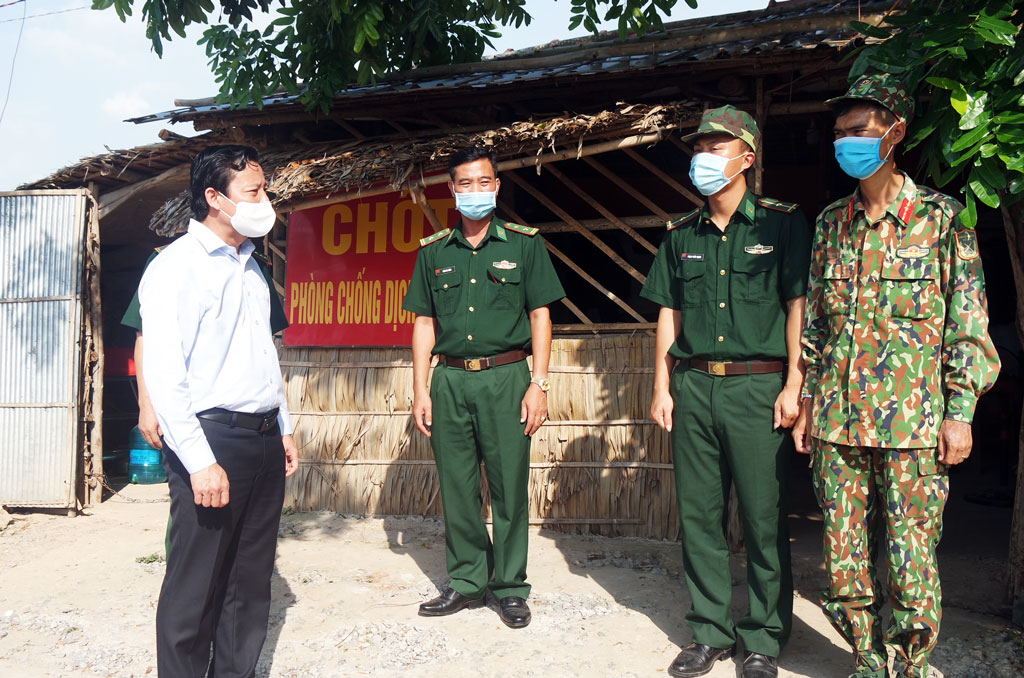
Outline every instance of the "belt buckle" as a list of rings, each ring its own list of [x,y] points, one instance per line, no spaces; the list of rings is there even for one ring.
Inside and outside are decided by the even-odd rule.
[[[709,361],[708,368],[709,373],[718,376],[724,376],[726,373],[726,366],[732,362],[730,361]]]
[[[464,362],[465,366],[465,370],[473,372],[483,370],[483,358],[478,358],[476,359],[465,359]]]

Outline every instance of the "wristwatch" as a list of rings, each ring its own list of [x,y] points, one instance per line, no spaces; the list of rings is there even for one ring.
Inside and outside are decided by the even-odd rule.
[[[538,385],[541,390],[546,393],[550,391],[551,385],[549,378],[545,377],[532,377],[529,383]]]

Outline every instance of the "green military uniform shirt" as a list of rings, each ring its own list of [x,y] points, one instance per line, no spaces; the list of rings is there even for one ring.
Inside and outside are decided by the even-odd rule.
[[[832,443],[856,446],[900,448],[928,448],[936,446],[942,418],[971,423],[977,398],[994,383],[999,369],[999,358],[989,335],[983,275],[975,231],[962,225],[957,215],[963,207],[950,197],[928,188],[920,187],[904,174],[904,187],[877,222],[870,224],[858,192],[827,207],[819,217],[813,252],[808,305],[803,340],[806,374],[804,391],[815,398],[812,436]]]
[[[253,257],[260,269],[270,289],[270,326],[273,335],[285,330],[289,325],[280,297],[276,291],[272,273],[270,269],[270,263],[254,252]],[[137,289],[121,320],[121,324],[142,332],[142,321],[140,313],[140,302]],[[146,261],[143,271],[147,268],[164,247],[162,246],[155,249]]]
[[[403,306],[406,311],[436,319],[437,329],[433,353],[460,358],[488,357],[511,350],[528,348],[532,339],[528,312],[557,301],[565,295],[541,238],[533,237],[538,231],[493,217],[483,240],[473,249],[462,233],[461,223],[455,229],[445,229],[423,240]]]
[[[672,356],[685,359],[722,360],[785,359],[787,355],[785,339],[786,301],[805,295],[809,263],[810,233],[807,221],[796,205],[757,196],[748,189],[723,232],[712,222],[707,208],[695,210],[668,224],[668,231],[640,295],[662,306],[681,311],[683,328],[669,351]]]

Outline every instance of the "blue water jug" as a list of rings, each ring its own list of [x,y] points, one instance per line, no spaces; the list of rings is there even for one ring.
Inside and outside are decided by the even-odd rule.
[[[162,455],[161,451],[148,444],[137,426],[132,429],[130,436],[130,446],[128,470],[128,475],[131,482],[135,484],[152,484],[166,482],[167,478],[162,463]]]

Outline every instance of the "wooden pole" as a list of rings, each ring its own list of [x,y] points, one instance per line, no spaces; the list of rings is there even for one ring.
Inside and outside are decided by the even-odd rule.
[[[766,95],[764,89],[764,80],[762,76],[756,77],[756,123],[762,135],[761,148],[756,149],[754,169],[754,192],[760,196],[763,192],[763,166],[764,134],[766,122],[766,111],[767,107]]]
[[[582,159],[588,164],[631,196],[660,218],[664,222],[670,221],[670,215],[659,207],[648,198],[630,184],[613,173],[595,159],[591,157]]]
[[[616,140],[599,143],[577,149],[560,151],[549,154],[527,156],[498,162],[498,172],[512,169],[543,165],[572,158],[579,159],[584,157],[635,146],[655,143],[662,138],[662,133],[640,134]],[[386,184],[333,195],[284,203],[277,208],[281,214],[298,210],[333,204],[340,202],[390,193],[399,190],[390,184]],[[415,182],[422,187],[448,182],[450,178],[448,173],[425,177]]]
[[[425,196],[424,188],[410,179],[408,183],[408,189],[412,198],[419,206],[430,224],[433,228],[435,233],[444,230],[445,226],[440,221],[435,212],[429,203]]]
[[[560,208],[535,187],[531,185],[513,172],[508,172],[505,176],[529,193],[554,214],[575,228],[577,232],[588,240],[630,275],[643,284],[647,278],[627,262],[610,247],[583,226],[569,214]]]
[[[548,167],[548,172],[557,178],[573,192],[580,197],[621,230],[629,235],[651,253],[657,253],[657,248],[631,227],[602,205],[596,198],[592,197],[566,176],[555,166]]]
[[[89,302],[88,323],[92,339],[86,346],[87,353],[83,356],[82,365],[88,365],[91,373],[92,390],[88,415],[92,425],[90,430],[88,421],[84,428],[89,441],[87,447],[91,458],[85,466],[85,476],[84,506],[91,506],[102,501],[103,460],[103,384],[105,368],[102,314],[100,238],[100,222],[99,193],[94,184],[90,184],[90,205],[85,250]]]
[[[633,309],[616,295],[587,273],[570,258],[545,239],[545,244],[548,250],[562,261],[585,280],[597,289],[609,299],[641,323],[647,322],[645,318]],[[528,224],[505,203],[498,202],[502,209],[518,223],[529,226]]]
[[[686,188],[662,170],[630,148],[623,151],[631,158],[685,197],[699,207],[704,206],[704,201]]]

